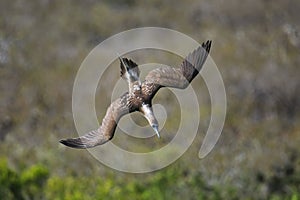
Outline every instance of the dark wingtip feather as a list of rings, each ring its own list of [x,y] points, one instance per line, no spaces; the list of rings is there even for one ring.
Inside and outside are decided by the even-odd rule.
[[[138,66],[135,62],[130,59],[126,58],[121,58],[119,57],[121,72],[120,70],[120,75],[122,78],[125,74],[127,70],[133,69],[136,68],[135,71],[136,70],[137,70],[139,74],[139,70],[138,68],[135,67],[139,67]]]
[[[138,65],[133,61],[131,59],[123,58],[123,62],[127,65],[128,69],[131,69],[137,67]]]
[[[204,48],[208,54],[210,52],[211,44],[212,44],[212,40],[207,40],[205,44],[205,42],[202,43],[202,48]]]
[[[121,69],[123,70],[124,67],[128,68],[126,69],[130,69],[134,68],[138,66],[135,62],[130,59],[126,58],[119,58]],[[123,63],[126,65],[125,67],[123,64]]]
[[[83,149],[87,148],[86,145],[83,144],[79,138],[74,138],[76,139],[63,139],[59,141],[61,143],[65,145],[66,146],[74,148],[78,148]]]
[[[120,58],[119,56],[120,65],[121,71],[120,70],[120,75],[121,77],[126,73],[125,66],[124,66],[122,61],[123,59],[124,61],[124,58]],[[122,60],[121,60],[121,59],[122,59]]]

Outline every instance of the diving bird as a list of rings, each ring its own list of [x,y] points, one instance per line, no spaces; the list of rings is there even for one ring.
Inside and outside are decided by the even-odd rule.
[[[163,87],[170,87],[182,89],[186,88],[189,84],[197,75],[201,69],[210,51],[212,41],[208,40],[188,55],[183,61],[180,66],[176,68],[168,66],[163,66],[150,71],[142,83],[139,76],[140,72],[138,65],[133,61],[129,59],[119,57],[121,72],[120,72],[122,79],[126,80],[129,87],[129,91],[125,93],[120,97],[111,103],[102,122],[100,127],[97,129],[87,133],[80,137],[60,140],[61,143],[67,146],[75,148],[91,148],[105,143],[112,139],[119,120],[124,115],[137,111],[141,112],[159,137],[158,124],[152,109],[152,99],[159,89]]]

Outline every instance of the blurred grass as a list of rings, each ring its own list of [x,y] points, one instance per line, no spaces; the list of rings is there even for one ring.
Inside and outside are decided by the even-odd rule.
[[[0,196],[5,199],[193,199],[300,199],[300,169],[300,132],[299,109],[300,105],[299,86],[300,69],[299,2],[290,0],[266,1],[246,1],[242,3],[236,0],[224,1],[195,1],[191,0],[179,2],[167,1],[92,1],[14,1],[2,0],[0,4],[0,155]],[[228,104],[226,123],[220,139],[213,151],[203,160],[197,160],[198,149],[208,125],[210,100],[206,88],[200,76],[192,82],[201,103],[201,121],[197,137],[193,144],[180,159],[170,166],[157,172],[137,175],[120,173],[100,164],[85,151],[77,151],[63,147],[58,144],[58,139],[77,135],[73,122],[71,107],[72,84],[80,64],[91,49],[106,38],[121,31],[144,26],[160,26],[177,30],[191,36],[200,42],[209,39],[214,40],[211,55],[221,71],[226,89]],[[164,132],[168,140],[172,138],[173,127],[177,127],[178,119],[169,117]],[[97,105],[99,120],[104,113],[109,101],[101,96]],[[148,141],[142,151],[150,150],[165,142]],[[118,70],[108,70],[107,80],[118,80]],[[170,100],[160,93],[156,101],[167,104]],[[102,92],[110,96],[109,91],[104,91],[100,81],[98,94]],[[122,138],[126,138],[118,130],[116,136]],[[154,59],[150,50],[148,59]],[[173,64],[176,59],[171,56]]]

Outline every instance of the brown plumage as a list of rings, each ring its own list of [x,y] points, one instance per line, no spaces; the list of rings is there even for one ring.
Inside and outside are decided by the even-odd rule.
[[[160,67],[149,72],[142,84],[139,78],[140,71],[137,64],[131,60],[124,58],[120,58],[121,77],[127,81],[129,85],[129,92],[127,92],[113,102],[109,107],[100,127],[96,130],[90,132],[80,137],[62,140],[60,142],[67,146],[75,148],[88,148],[103,144],[112,139],[118,122],[123,115],[137,111],[142,112],[159,137],[158,128],[158,123],[154,115],[152,108],[152,99],[159,89],[163,87],[171,87],[183,89],[187,87],[191,81],[195,78],[201,69],[209,53],[211,45],[211,41],[207,41],[187,56],[182,63],[180,67],[176,68],[166,66]]]

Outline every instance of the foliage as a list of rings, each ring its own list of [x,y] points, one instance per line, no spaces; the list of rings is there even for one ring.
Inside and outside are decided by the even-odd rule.
[[[6,199],[40,199],[44,196],[43,193],[44,186],[48,178],[49,171],[44,166],[40,165],[35,165],[25,170],[20,173],[18,173],[8,167],[7,163],[5,159],[0,159],[0,177],[1,175],[0,182],[0,194],[1,198]]]
[[[140,199],[144,200],[151,199],[182,199],[189,195],[189,199],[239,199],[243,194],[236,188],[229,185],[221,185],[217,184],[211,185],[207,184],[203,178],[203,175],[199,172],[190,172],[182,168],[176,164],[164,170],[146,175],[136,175],[130,178],[130,183],[127,179],[117,178],[113,175],[106,178],[90,176],[79,177],[75,176],[59,176],[55,175],[49,176],[49,171],[45,166],[39,165],[32,166],[18,173],[8,167],[5,159],[1,159],[0,173],[1,177],[1,187],[0,194],[3,199],[46,199],[57,200],[62,199],[66,200],[95,199]],[[288,199],[295,200],[299,198],[299,185],[300,180],[291,175],[294,173],[300,173],[299,169],[292,172],[296,166],[290,165],[282,169],[287,176],[278,175],[275,170],[269,178],[265,178],[263,174],[259,173],[257,178],[259,184],[265,184],[270,192],[267,199]],[[258,198],[257,194],[252,194],[252,198]]]
[[[1,184],[0,191],[0,196],[5,199],[17,199],[21,197],[21,186],[20,179],[17,173],[16,173],[12,170],[8,168],[7,163],[8,162],[4,159],[1,159],[0,162],[0,186]]]

